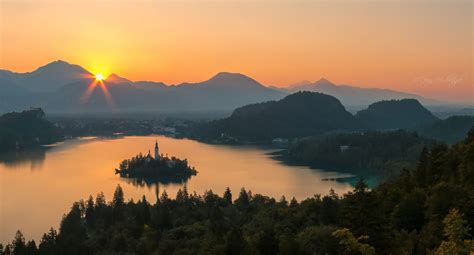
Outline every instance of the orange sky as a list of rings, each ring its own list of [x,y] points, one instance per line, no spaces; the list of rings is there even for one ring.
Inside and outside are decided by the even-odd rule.
[[[156,0],[48,0],[1,0],[0,23],[0,68],[22,72],[31,71],[39,66],[58,59],[78,64],[94,72],[116,73],[132,80],[151,80],[169,83],[201,81],[220,71],[227,71],[244,73],[267,85],[285,86],[303,80],[315,80],[324,77],[336,83],[351,84],[363,87],[378,87],[414,92],[430,97],[461,102],[474,102],[473,67],[473,1],[423,0],[350,1],[248,0],[215,1],[191,0],[164,1]]]

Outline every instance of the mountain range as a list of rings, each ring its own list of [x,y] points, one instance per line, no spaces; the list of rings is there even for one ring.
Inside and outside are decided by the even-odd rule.
[[[266,86],[247,76],[237,73],[221,72],[205,81],[194,83],[184,83],[176,85],[168,85],[162,82],[144,81],[132,81],[114,74],[110,75],[105,82],[105,87],[109,94],[104,93],[104,86],[91,86],[94,82],[93,74],[80,66],[58,60],[41,67],[32,72],[18,73],[7,70],[0,70],[0,112],[5,112],[25,109],[33,106],[42,108],[49,112],[97,112],[170,111],[221,110],[229,111],[240,106],[267,101],[280,99],[294,92],[306,90],[319,92],[337,97],[344,106],[364,106],[377,101],[389,99],[414,98],[425,104],[433,104],[440,103],[433,100],[423,98],[417,95],[382,89],[370,89],[341,85],[336,85],[324,79],[311,83],[305,82],[287,89],[278,89]]]
[[[23,88],[33,92],[53,92],[60,88],[64,85],[70,83],[87,79],[88,77],[92,77],[91,73],[80,66],[71,64],[58,60],[41,67],[32,72],[22,73],[17,73],[6,70],[0,70],[0,79],[9,81],[18,85]]]
[[[79,66],[62,61],[55,61],[28,73],[17,73],[6,70],[0,70],[0,111],[6,111],[19,110],[33,106],[41,107],[49,112],[84,112],[133,111],[172,111],[195,110],[231,110],[242,105],[264,101],[279,99],[287,94],[270,88],[269,88],[246,76],[241,74],[222,72],[205,81],[196,83],[185,83],[170,86],[160,82],[142,81],[134,82],[114,74],[110,75],[104,83],[109,95],[108,97],[101,85],[91,86],[94,82],[94,77],[90,72]]]
[[[427,98],[414,94],[385,89],[375,88],[364,88],[347,85],[337,85],[323,78],[314,82],[305,81],[289,86],[286,90],[291,92],[306,91],[318,92],[333,96],[339,99],[343,105],[352,107],[357,106],[361,106],[363,107],[376,102],[385,100],[402,99],[410,98],[415,99],[422,103],[424,105],[439,105],[444,103],[439,101]]]

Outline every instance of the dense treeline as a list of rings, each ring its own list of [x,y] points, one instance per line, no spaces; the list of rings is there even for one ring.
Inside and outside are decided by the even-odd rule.
[[[432,124],[428,125],[423,125],[414,129],[420,134],[424,136],[433,138],[450,144],[455,143],[463,139],[469,131],[470,129],[474,127],[474,116],[452,116],[444,120],[440,120]]]
[[[27,241],[19,231],[12,242],[3,248],[5,254],[211,254],[458,254],[465,255],[474,252],[472,239],[474,226],[474,128],[464,141],[451,147],[438,144],[422,151],[417,165],[413,170],[404,169],[398,178],[389,181],[372,190],[368,189],[363,181],[359,182],[353,191],[341,196],[331,192],[326,196],[317,195],[299,202],[292,198],[289,203],[283,196],[279,201],[242,189],[236,199],[228,188],[221,198],[210,190],[203,195],[189,194],[185,188],[177,192],[176,199],[172,199],[164,192],[156,204],[152,205],[144,197],[138,201],[125,202],[123,191],[118,186],[111,202],[107,204],[103,194],[99,194],[95,200],[91,197],[86,201],[76,202],[62,220],[58,233],[53,229],[44,235],[38,245],[33,241]]]
[[[421,137],[415,133],[399,130],[391,132],[374,132],[336,134],[326,136],[301,139],[290,145],[287,154],[283,153],[290,162],[324,168],[334,168],[340,171],[347,171],[353,173],[359,173],[382,176],[384,177],[397,176],[401,169],[412,167],[416,164],[418,157],[423,149],[432,145],[434,141]]]
[[[8,113],[0,116],[0,152],[2,152],[29,147],[53,143],[62,139],[62,137],[59,129],[52,124],[52,123],[45,119],[45,114],[41,108],[33,108],[28,111]]]
[[[68,116],[55,117],[51,119],[60,125],[63,133],[69,136],[75,137],[86,136],[112,136],[118,133],[128,135],[149,135],[158,131],[153,128],[161,123],[159,120],[155,120],[150,116],[140,116],[140,114],[136,114],[133,116],[118,116],[100,115]]]

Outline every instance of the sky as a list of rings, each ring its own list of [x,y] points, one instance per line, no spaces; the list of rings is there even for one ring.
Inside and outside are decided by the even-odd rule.
[[[0,0],[0,68],[20,72],[27,72],[58,59],[80,65],[93,72],[114,73],[132,80],[152,80],[172,84],[203,81],[221,71],[243,73],[266,85],[282,87],[305,80],[314,81],[323,77],[337,84],[348,84],[363,87],[377,87],[417,93],[427,97],[451,101],[473,103],[474,99],[473,71],[474,9],[472,0],[366,0],[303,1],[299,0],[217,0],[213,1],[199,0],[82,0]]]

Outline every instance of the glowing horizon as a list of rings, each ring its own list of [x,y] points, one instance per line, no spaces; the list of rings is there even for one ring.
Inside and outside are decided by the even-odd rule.
[[[2,37],[0,68],[20,72],[29,72],[57,58],[80,65],[94,74],[101,72],[105,78],[113,72],[132,80],[150,80],[173,84],[202,81],[221,71],[242,73],[268,86],[272,85],[282,87],[305,80],[314,81],[324,77],[336,84],[347,84],[356,86],[384,88],[414,93],[431,98],[462,102],[474,101],[473,71],[473,20],[472,1],[387,1],[383,2],[321,1],[280,1],[276,3],[265,1],[149,1],[141,0],[112,3],[108,1],[89,1],[85,3],[74,0],[56,1],[4,0],[1,4],[0,33]],[[120,13],[126,13],[126,20]]]

